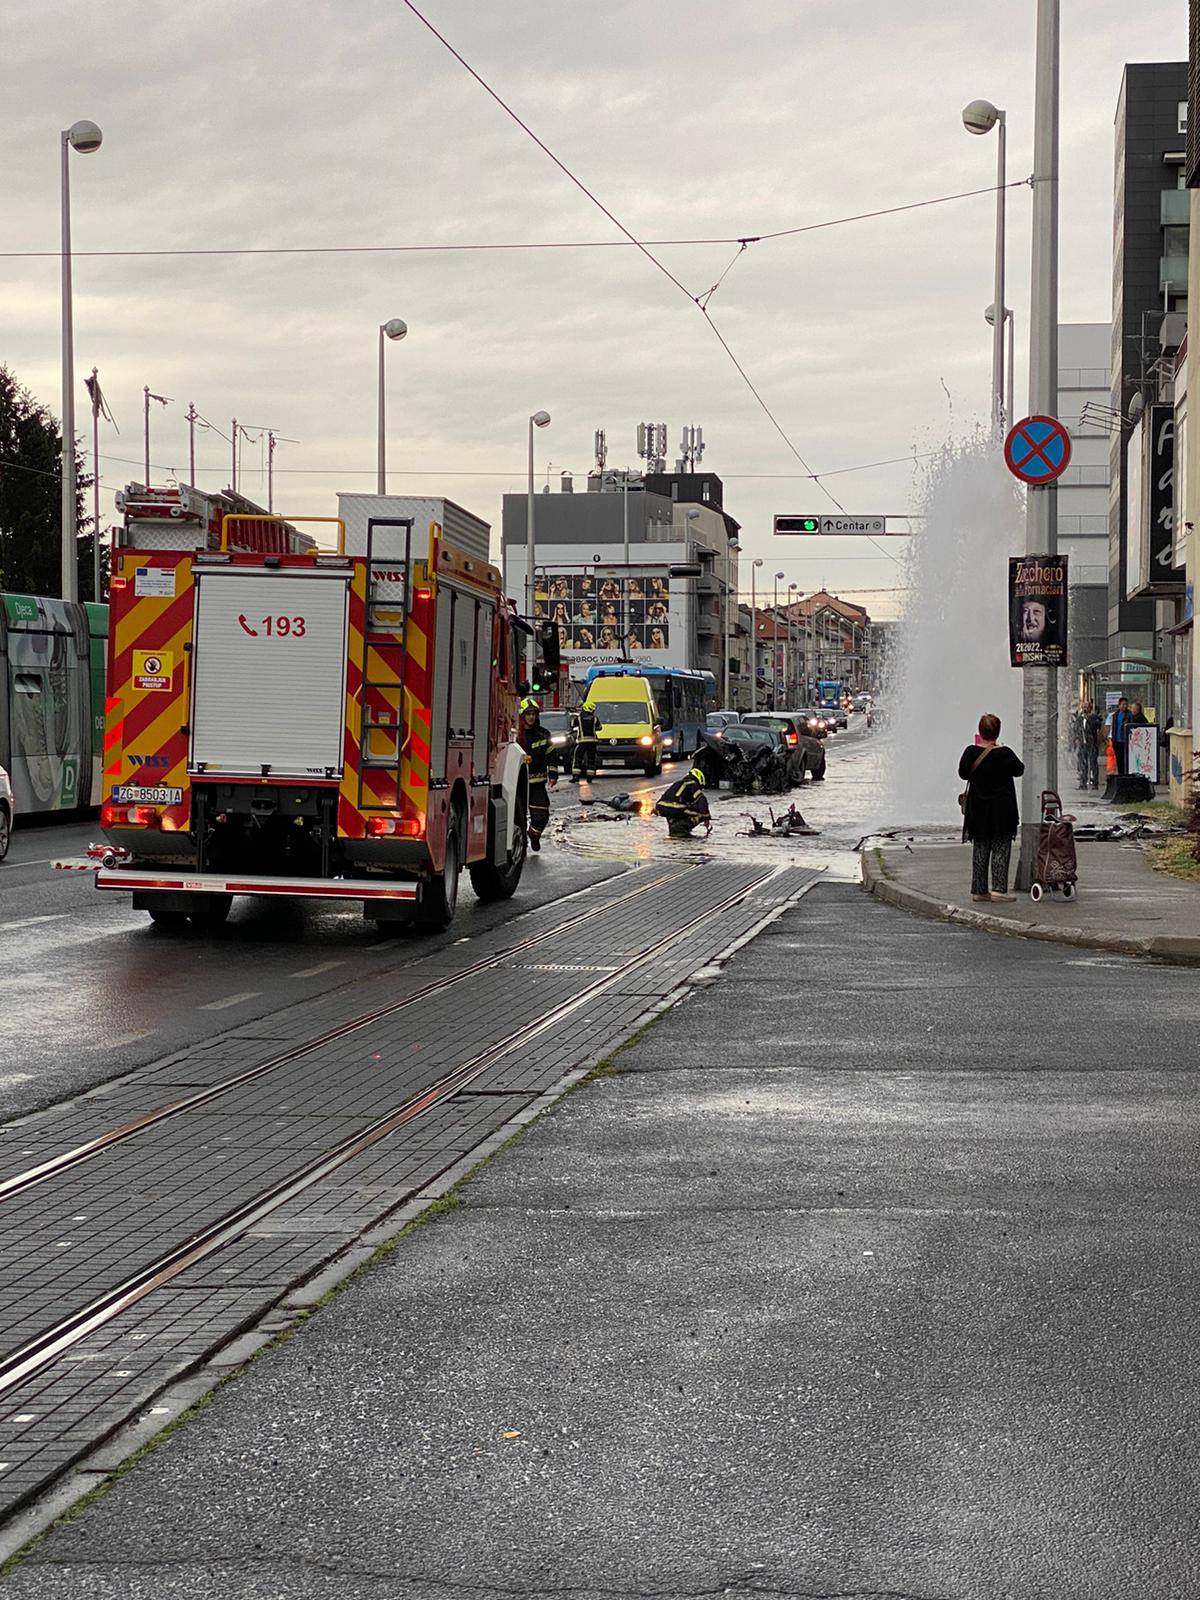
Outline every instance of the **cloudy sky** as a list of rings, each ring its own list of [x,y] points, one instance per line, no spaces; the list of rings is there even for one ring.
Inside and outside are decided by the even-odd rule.
[[[174,400],[152,417],[156,477],[187,469],[186,402],[227,432],[232,416],[300,441],[277,450],[277,510],[330,514],[336,490],[374,487],[376,326],[402,315],[411,334],[389,352],[389,487],[449,495],[498,525],[501,493],[523,487],[525,417],[544,406],[554,418],[538,441],[543,469],[587,473],[595,428],[607,429],[611,465],[636,464],[636,422],[666,421],[673,453],[681,424],[699,423],[747,547],[809,589],[823,581],[845,593],[900,583],[900,566],[861,543],[773,540],[772,513],[826,509],[824,499],[764,417],[695,306],[634,248],[85,258],[76,260],[76,373],[98,368],[121,430],[102,432],[104,497],[140,471],[142,385]],[[1,250],[55,252],[58,241],[58,130],[83,116],[103,126],[103,150],[71,161],[77,251],[614,241],[621,236],[398,0],[211,0],[203,5],[0,1],[0,93],[5,132]],[[995,142],[962,131],[961,105],[984,95],[1009,111],[1011,178],[1031,171],[1034,0],[640,0],[417,0],[430,20],[639,239],[737,239],[980,187],[994,181]],[[912,465],[844,470],[929,448],[988,407],[993,199],[982,197],[749,246],[710,302],[713,318],[801,453],[850,511],[900,513],[911,506]],[[1185,58],[1184,0],[1067,0],[1063,7],[1062,319],[1105,321],[1110,313],[1112,122],[1123,62]],[[0,257],[0,359],[57,412],[60,404],[58,261]],[[1010,292],[1021,350],[1027,333],[1029,189],[1010,191]],[[735,254],[727,244],[655,247],[690,292],[707,290]],[[200,434],[201,486],[228,482],[229,446]],[[265,501],[260,444],[245,444],[242,488]],[[895,596],[867,597],[885,615]]]

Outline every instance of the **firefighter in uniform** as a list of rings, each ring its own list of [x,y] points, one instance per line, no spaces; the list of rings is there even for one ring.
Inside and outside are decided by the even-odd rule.
[[[575,723],[576,739],[573,758],[573,774],[578,782],[595,779],[597,771],[597,718],[595,710],[585,704],[576,712]]]
[[[529,824],[528,835],[530,847],[536,852],[540,850],[540,839],[549,819],[550,812],[548,788],[556,785],[558,777],[549,770],[548,759],[552,747],[550,735],[541,723],[538,703],[531,698],[526,698],[521,704],[518,740],[528,759],[529,771]]]
[[[702,822],[707,833],[711,831],[711,817],[704,790],[707,780],[704,772],[694,765],[687,774],[666,789],[655,807],[655,813],[668,819],[670,837],[688,837]]]

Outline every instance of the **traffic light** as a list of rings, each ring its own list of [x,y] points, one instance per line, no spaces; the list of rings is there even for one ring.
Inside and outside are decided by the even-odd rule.
[[[816,535],[821,533],[821,518],[812,516],[795,516],[777,515],[774,520],[774,533],[779,534],[807,534]]]
[[[561,663],[558,625],[550,621],[545,621],[538,624],[538,645],[541,658],[547,672],[556,675],[559,671]]]

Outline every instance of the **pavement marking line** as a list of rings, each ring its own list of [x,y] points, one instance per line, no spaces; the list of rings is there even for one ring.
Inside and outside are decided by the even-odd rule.
[[[121,1048],[152,1036],[156,1030],[149,1029],[135,1030],[102,1043],[99,1048],[106,1050]]]
[[[259,997],[263,991],[247,991],[228,996],[222,999],[201,1005],[198,1009],[211,1010],[215,1011],[228,1008],[245,1002],[250,999]]]
[[[345,958],[329,961],[310,967],[292,972],[289,976],[297,979],[314,977],[326,973],[346,964]]]

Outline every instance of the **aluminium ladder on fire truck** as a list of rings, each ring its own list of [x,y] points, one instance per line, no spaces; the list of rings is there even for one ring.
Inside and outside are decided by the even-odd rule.
[[[412,518],[369,518],[367,522],[365,621],[360,662],[361,759],[357,776],[357,805],[362,813],[389,810],[394,802],[373,801],[365,787],[366,773],[373,770],[391,778],[399,795],[406,729],[405,696],[412,562]],[[381,557],[376,554],[375,537],[377,527],[404,529],[403,565],[397,572],[394,561],[380,572]],[[386,672],[389,655],[396,657],[394,675],[372,678],[372,656]]]

